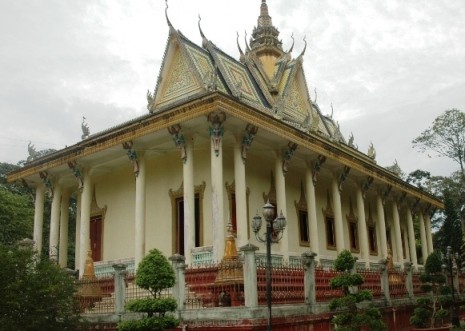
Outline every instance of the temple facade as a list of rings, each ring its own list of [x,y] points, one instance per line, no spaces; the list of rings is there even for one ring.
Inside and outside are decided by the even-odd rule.
[[[245,44],[238,41],[238,57],[226,54],[204,35],[199,22],[201,45],[196,44],[174,28],[166,14],[169,34],[163,60],[155,89],[147,93],[147,114],[99,133],[91,134],[83,122],[83,139],[74,145],[36,159],[32,158],[24,167],[8,175],[9,182],[22,181],[35,189],[34,241],[37,249],[41,251],[44,222],[50,222],[50,254],[64,267],[67,263],[69,198],[74,194],[77,199],[76,243],[75,269],[83,271],[89,249],[97,268],[122,260],[135,267],[150,249],[158,248],[168,256],[178,253],[185,256],[188,266],[222,260],[229,223],[238,248],[250,243],[260,247],[258,254],[264,254],[265,246],[255,238],[251,225],[254,216],[268,200],[288,221],[280,242],[272,247],[273,260],[299,264],[302,253],[312,251],[321,265],[329,264],[343,248],[350,250],[366,268],[373,268],[390,254],[396,267],[403,268],[405,262],[411,262],[415,269],[433,249],[430,219],[435,210],[443,208],[443,202],[402,180],[399,176],[377,164],[373,145],[365,154],[354,145],[353,136],[345,138],[332,116],[324,116],[316,102],[311,99],[302,64],[306,46],[294,57],[292,48],[283,51],[278,29],[272,23],[266,1],[262,0],[257,24]],[[46,193],[52,198],[51,217],[44,220],[44,200]],[[416,238],[413,221],[417,217],[419,221],[420,237]],[[416,242],[421,241],[421,255],[417,253]]]

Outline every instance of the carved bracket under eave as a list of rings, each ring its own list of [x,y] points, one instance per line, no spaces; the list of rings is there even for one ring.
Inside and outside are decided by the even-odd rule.
[[[368,176],[366,180],[362,183],[361,192],[362,190],[362,195],[363,199],[366,199],[366,194],[370,187],[373,182],[374,178],[370,176]]]
[[[69,161],[68,163],[68,167],[70,168],[76,178],[78,184],[78,188],[81,193],[83,190],[84,185],[83,182],[83,177],[77,165],[77,162],[75,161]]]
[[[284,177],[286,175],[288,171],[288,167],[289,163],[293,156],[295,151],[296,150],[298,146],[296,143],[290,142],[289,141],[287,149],[285,151],[283,159],[282,168],[283,173]]]
[[[218,158],[220,148],[221,140],[224,134],[224,128],[223,124],[226,119],[226,114],[223,112],[213,112],[209,114],[208,115],[207,119],[209,123],[210,121],[211,126],[209,128],[209,134],[212,140],[213,145],[215,153],[215,154]]]
[[[397,202],[398,206],[399,211],[401,207],[401,206],[405,200],[407,195],[407,192],[402,192],[402,193]]]
[[[393,185],[387,185],[386,189],[383,193],[382,191],[382,202],[384,206],[385,204],[385,203],[392,190]]]
[[[251,145],[258,131],[258,127],[251,124],[247,124],[244,135],[242,141],[242,149],[241,156],[244,163],[247,157],[247,152]]]
[[[181,153],[181,158],[185,164],[187,160],[186,145],[185,139],[183,134],[181,131],[181,126],[178,124],[168,127],[168,132],[170,133],[175,144],[179,149]]]
[[[312,176],[313,184],[316,185],[317,179],[317,177],[322,166],[325,162],[326,160],[326,156],[320,155],[319,154],[316,160],[313,164],[312,172]]]
[[[339,176],[338,181],[338,188],[340,193],[342,193],[343,188],[342,187],[347,178],[349,173],[351,169],[350,167],[346,166],[344,166],[343,170]]]
[[[44,184],[48,194],[50,198],[53,198],[53,185],[50,179],[49,175],[47,171],[41,171],[39,174]]]
[[[133,172],[136,178],[138,176],[139,172],[139,165],[137,153],[133,147],[133,142],[131,141],[127,141],[129,142],[124,142],[122,145],[123,147],[126,151],[129,159],[133,165]]]

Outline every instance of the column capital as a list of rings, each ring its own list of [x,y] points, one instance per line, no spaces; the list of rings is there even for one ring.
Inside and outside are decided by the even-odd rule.
[[[239,250],[245,252],[254,252],[260,249],[256,246],[250,243],[249,243],[245,245],[240,247]]]
[[[168,258],[168,259],[174,263],[184,263],[184,262],[186,258],[183,256],[177,253],[175,254]]]
[[[308,266],[315,262],[315,258],[317,255],[318,254],[312,251],[308,251],[301,254],[302,258],[302,260],[303,264],[307,266]]]

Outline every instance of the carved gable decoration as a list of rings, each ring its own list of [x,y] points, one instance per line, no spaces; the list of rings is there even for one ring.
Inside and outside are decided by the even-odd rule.
[[[149,93],[149,102],[148,109],[152,112],[167,105],[184,100],[188,99],[197,94],[210,90],[219,90],[225,92],[226,90],[220,78],[218,78],[217,71],[210,58],[207,51],[194,44],[178,32],[170,34],[156,87],[153,98]]]
[[[242,101],[250,103],[256,106],[262,107],[265,106],[264,98],[260,90],[254,81],[246,66],[232,58],[214,46],[210,46],[208,49],[214,60],[226,84],[231,92],[231,94]]]

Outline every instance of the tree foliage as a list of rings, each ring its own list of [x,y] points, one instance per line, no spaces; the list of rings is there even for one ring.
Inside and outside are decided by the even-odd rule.
[[[0,243],[7,244],[12,244],[20,240],[31,236],[33,225],[33,209],[29,197],[19,194],[13,193],[3,186],[0,186]]]
[[[129,331],[136,330],[140,331],[147,330],[164,330],[176,327],[180,322],[171,314],[166,314],[176,310],[177,304],[173,298],[166,297],[162,297],[162,291],[175,285],[175,274],[170,264],[164,255],[158,249],[152,249],[149,253],[140,263],[137,269],[136,278],[136,284],[140,287],[147,290],[152,294],[152,298],[138,299],[129,302],[126,307],[129,311],[141,313],[145,314],[142,319],[124,321],[118,324],[118,331]]]
[[[374,307],[364,308],[366,309],[359,308],[359,304],[363,302],[372,300],[372,295],[370,291],[366,290],[358,291],[357,286],[362,285],[364,281],[361,275],[351,272],[355,264],[355,259],[348,250],[344,250],[337,257],[334,264],[334,268],[342,273],[331,279],[330,286],[342,290],[343,296],[334,299],[330,302],[329,309],[339,312],[333,317],[332,321],[336,326],[335,330],[340,331],[350,331],[369,330],[378,331],[387,330],[382,318],[380,311]]]
[[[424,131],[416,138],[412,142],[414,147],[418,148],[422,153],[430,150],[435,152],[440,156],[448,157],[458,164],[459,164],[462,175],[465,174],[465,113],[457,109],[451,109],[446,111],[435,119],[430,127]]]
[[[440,253],[437,251],[430,254],[427,258],[424,267],[424,273],[420,276],[420,280],[422,283],[421,288],[428,296],[417,300],[417,306],[414,310],[414,314],[410,317],[410,323],[414,325],[418,328],[424,328],[440,326],[444,323],[444,318],[448,315],[448,311],[442,306],[450,301],[450,297],[445,295],[450,293],[450,289],[446,284],[446,278],[442,272],[442,259]]]
[[[57,265],[46,258],[41,258],[34,253],[31,246],[10,245],[0,244],[0,260],[2,264],[0,271],[0,330],[74,330],[79,323],[79,309],[74,297],[75,289],[74,280],[63,270]]]

